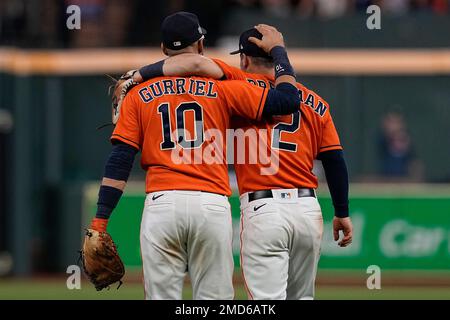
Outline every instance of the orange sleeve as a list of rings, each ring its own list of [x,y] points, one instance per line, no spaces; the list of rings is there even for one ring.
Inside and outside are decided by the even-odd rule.
[[[240,69],[229,65],[222,61],[218,59],[212,59],[222,70],[227,80],[245,80],[246,78],[246,73],[244,72]]]
[[[118,140],[139,149],[141,148],[140,144],[141,138],[140,125],[139,117],[138,106],[133,96],[130,92],[125,98],[122,104],[118,121],[110,139],[111,141]]]
[[[325,120],[324,118],[323,129],[322,138],[319,153],[321,152],[333,150],[341,150],[343,149],[341,145],[340,140],[333,121],[330,113],[328,109],[327,115]]]
[[[221,86],[227,105],[231,110],[232,115],[236,115],[253,120],[260,120],[269,89],[263,88],[249,84],[247,81],[231,80],[229,81],[222,81]]]

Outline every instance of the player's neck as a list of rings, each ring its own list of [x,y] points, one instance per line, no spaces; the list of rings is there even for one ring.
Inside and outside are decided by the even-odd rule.
[[[187,54],[185,53],[192,54],[201,54],[198,50],[198,48],[193,46],[189,46],[180,50],[174,50],[166,49],[168,57],[169,56],[174,56],[182,54]]]
[[[250,65],[247,69],[246,72],[257,74],[259,74],[269,76],[274,76],[274,69],[272,68],[267,68],[259,66]]]

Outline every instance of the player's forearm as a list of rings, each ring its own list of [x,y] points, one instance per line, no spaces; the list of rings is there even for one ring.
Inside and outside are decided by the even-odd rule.
[[[134,160],[137,150],[134,148],[126,144],[118,144],[113,146],[111,153],[105,165],[104,176],[99,191],[97,205],[97,210],[95,218],[90,227],[98,231],[106,231],[106,228],[110,215],[117,205],[121,197],[131,171]]]
[[[290,63],[287,53],[286,49],[282,46],[277,46],[271,49],[270,54],[273,57],[275,76],[275,84],[276,86],[282,83],[288,83],[296,87],[296,82],[295,73],[293,68]]]
[[[270,53],[274,60],[275,82],[276,88],[269,91],[263,111],[263,116],[282,115],[294,113],[299,110],[300,99],[296,85],[295,73],[289,61],[285,48],[282,46],[276,46],[271,49]]]
[[[96,218],[101,219],[109,219],[112,212],[115,208],[121,197],[125,188],[127,182],[122,180],[117,180],[104,177],[101,184],[98,197],[97,206]]]
[[[332,199],[333,205],[335,209],[335,216],[341,218],[349,216],[349,203],[348,199],[349,187],[347,166],[344,158],[342,150],[332,150],[330,151],[322,152],[318,157],[322,162],[328,185]]]
[[[254,27],[261,33],[262,37],[261,39],[254,37],[249,37],[248,40],[258,46],[271,56],[273,59],[275,75],[275,84],[276,86],[282,83],[288,83],[294,86],[296,86],[295,74],[288,57],[282,35],[275,27],[263,24],[260,24]]]
[[[134,79],[139,82],[145,81],[160,76],[191,76],[193,75],[207,77],[215,79],[221,79],[224,75],[222,70],[215,62],[208,58],[197,54],[191,54],[187,53],[173,56],[161,61],[143,67],[135,74]]]
[[[170,57],[165,60],[163,67],[163,72],[165,76],[190,76],[194,75],[207,77],[215,79],[221,79],[224,75],[222,70],[215,62],[208,58],[204,56],[197,54],[193,54],[187,53]]]
[[[283,82],[274,89],[270,89],[267,96],[262,113],[263,117],[269,117],[275,115],[284,115],[291,114],[299,110],[300,110],[300,99],[297,87],[294,86],[288,83]]]

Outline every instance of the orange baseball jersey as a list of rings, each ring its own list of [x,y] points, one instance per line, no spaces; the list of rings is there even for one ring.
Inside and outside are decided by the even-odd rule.
[[[331,116],[328,103],[313,91],[298,83],[301,101],[300,112],[285,116],[277,116],[262,122],[250,121],[240,118],[233,118],[232,126],[236,128],[244,128],[245,132],[259,131],[259,138],[263,143],[258,143],[258,150],[251,143],[245,146],[245,153],[246,161],[243,163],[236,158],[239,150],[235,150],[234,165],[240,194],[252,191],[283,188],[317,188],[318,183],[317,178],[312,171],[313,167],[313,161],[320,152],[342,149],[338,135]],[[247,73],[237,68],[230,66],[219,60],[213,59],[220,66],[228,79],[244,80],[257,86],[267,88],[272,87],[275,79],[263,75]],[[242,148],[236,143],[235,148]]]
[[[183,78],[179,77],[160,77],[145,82],[133,88],[124,99],[120,112],[120,117],[111,138],[131,145],[141,150],[141,166],[146,172],[146,193],[165,190],[195,190],[227,195],[231,194],[229,183],[226,156],[226,131],[230,126],[230,119],[233,115],[256,120],[260,120],[267,95],[267,89],[254,86],[244,81],[219,81],[198,77]]]

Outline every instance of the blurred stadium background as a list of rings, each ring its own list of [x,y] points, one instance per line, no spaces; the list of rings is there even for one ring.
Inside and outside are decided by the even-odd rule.
[[[322,182],[319,192],[325,220],[325,232],[318,278],[317,299],[450,299],[450,1],[446,0],[191,0],[146,1],[142,0],[0,0],[0,299],[143,299],[138,240],[139,223],[143,202],[143,173],[137,161],[124,197],[112,218],[110,230],[127,265],[126,283],[121,290],[98,293],[85,281],[80,291],[66,289],[66,267],[77,263],[83,228],[94,213],[97,188],[109,147],[110,127],[96,131],[96,127],[110,120],[110,102],[106,92],[110,82],[104,74],[117,74],[163,58],[159,48],[159,25],[166,15],[179,10],[195,11],[207,31],[207,54],[238,66],[238,58],[228,56],[227,52],[236,47],[240,32],[260,22],[273,24],[283,32],[300,82],[318,92],[328,101],[346,153],[351,181],[351,209],[356,233],[353,245],[341,250],[332,242],[330,224],[333,212],[319,165],[316,171]],[[371,265],[380,266],[382,273],[382,290],[366,289],[367,269]],[[372,4],[381,6],[381,30],[368,30],[366,8]],[[81,9],[81,29],[69,30],[66,25],[68,5],[78,5]],[[237,236],[235,240],[237,298],[245,298],[239,271]],[[239,221],[238,197],[231,197],[234,220]],[[190,297],[188,284],[185,297]]]

